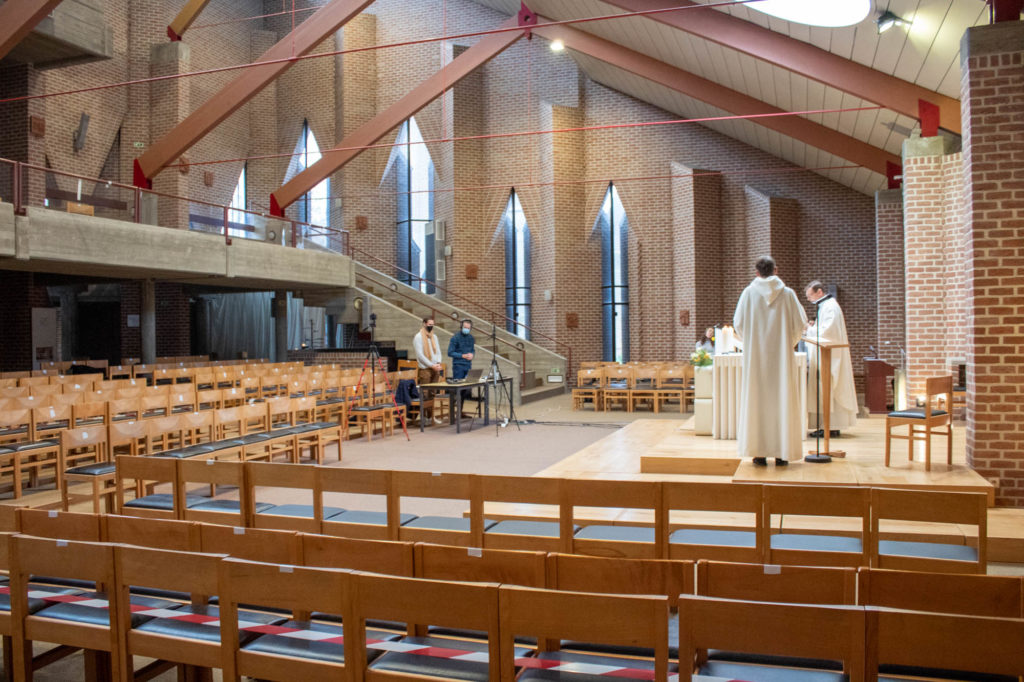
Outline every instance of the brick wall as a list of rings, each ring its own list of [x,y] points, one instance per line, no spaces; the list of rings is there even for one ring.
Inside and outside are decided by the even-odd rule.
[[[988,479],[998,483],[997,503],[1024,506],[1024,385],[1024,323],[1020,314],[1024,303],[1024,287],[1019,276],[1024,260],[1024,245],[1020,238],[1024,225],[1024,86],[1024,22],[1010,22],[968,29],[961,47],[962,71],[961,92],[964,150],[965,211],[970,229],[963,231],[963,252],[969,256],[965,280],[969,305],[966,310],[968,337],[967,462]]]
[[[155,291],[156,305],[156,357],[191,355],[190,340],[190,309],[189,298],[182,284],[173,282],[157,282]]]
[[[51,307],[45,286],[37,284],[34,273],[0,270],[0,291],[4,292],[0,300],[0,327],[3,331],[4,338],[0,346],[0,371],[21,371],[32,368],[32,325],[31,312],[33,307]]]
[[[889,190],[876,193],[876,264],[878,297],[877,316],[878,339],[874,345],[880,358],[897,367],[902,362],[897,344],[906,347],[906,312],[904,246],[904,214],[902,194],[901,190]]]

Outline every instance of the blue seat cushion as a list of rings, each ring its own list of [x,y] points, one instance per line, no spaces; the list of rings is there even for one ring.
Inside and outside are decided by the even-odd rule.
[[[428,655],[396,650],[389,650],[371,663],[369,667],[378,670],[414,675],[483,682],[489,679],[489,665],[487,660],[461,660],[455,656],[488,652],[488,644],[486,640],[463,640],[434,637],[405,637],[391,644],[395,646],[423,648],[430,647],[432,655]],[[516,656],[525,655],[526,649],[517,650]]]
[[[238,513],[241,511],[240,502],[237,500],[217,499],[213,499],[190,506],[189,508],[198,511],[210,511],[217,512]],[[256,502],[255,507],[257,513],[273,508],[273,504]]]
[[[350,410],[350,412],[371,412],[378,411],[393,407],[392,405],[384,404],[375,404],[377,405],[359,406],[355,407]]]
[[[862,539],[853,537],[804,534],[793,534],[781,533],[771,536],[770,545],[772,549],[812,551],[823,551],[840,552],[863,553]]]
[[[42,609],[34,615],[41,617],[76,622],[76,623],[109,626],[109,613],[107,596],[103,593],[94,592],[75,595],[76,600],[52,605]],[[182,606],[179,602],[136,595],[132,595],[130,599],[133,607],[170,611]],[[136,627],[153,618],[142,611],[133,609],[131,616],[132,627]]]
[[[266,626],[265,632],[243,646],[244,650],[277,655],[340,663],[344,663],[343,626],[327,623],[289,620],[278,626]],[[366,630],[367,638],[371,640],[393,641],[399,638],[399,634],[377,630]],[[367,649],[367,660],[371,661],[381,654],[381,650]]]
[[[655,542],[655,529],[648,527],[630,526],[591,525],[584,528],[574,535],[578,539],[582,539],[616,541],[650,543]]]
[[[878,541],[879,555],[915,557],[976,562],[978,558],[977,549],[966,545],[960,545],[940,543],[900,541]]]
[[[879,664],[879,682],[906,682],[906,677],[919,678],[926,678],[932,680],[954,680],[958,682],[1016,682],[1020,679],[1015,676],[936,669],[913,666],[906,666]],[[899,678],[886,677],[882,674],[899,675]]]
[[[6,444],[4,447],[9,448],[15,451],[22,452],[32,450],[59,446],[59,442],[55,440],[42,440],[30,442]]]
[[[228,439],[220,440],[209,444],[217,451],[245,446],[246,443],[241,438],[230,438]]]
[[[81,590],[70,588],[62,588],[46,585],[30,584],[29,589],[30,594],[27,600],[29,614],[35,613],[47,606],[48,603],[43,595],[77,595],[82,593]],[[0,590],[0,612],[10,612],[10,591],[5,579],[4,585]]]
[[[163,451],[155,454],[158,457],[184,459],[212,453],[217,449],[209,444],[199,444],[180,448]]]
[[[131,500],[125,503],[123,507],[165,511],[169,511],[173,510],[173,495],[168,493],[158,493]],[[186,495],[186,507],[190,508],[209,499],[205,497],[192,495]]]
[[[387,521],[387,513],[376,511],[347,510],[342,513],[332,517],[331,520],[336,522],[360,524],[373,525],[386,525]],[[402,513],[399,519],[399,525],[404,525],[417,518],[414,514]]]
[[[489,533],[518,535],[542,537],[559,537],[560,531],[560,522],[514,520],[500,521],[486,531]],[[573,533],[579,531],[580,526],[573,526]]]
[[[925,419],[925,410],[922,408],[915,408],[891,412],[886,416],[894,418],[902,418]],[[932,410],[931,417],[947,415],[947,412],[943,410]]]
[[[71,468],[66,470],[64,474],[96,476],[100,476],[114,474],[116,471],[116,464],[113,462],[99,462]]]
[[[767,662],[767,658],[764,665],[749,664],[710,660],[700,667],[699,671],[701,675],[724,678],[732,680],[746,680],[752,682],[847,682],[849,677],[841,672],[827,670],[786,667],[775,667]]]
[[[269,513],[273,515],[300,518],[314,518],[314,510],[313,505],[286,504],[284,505],[270,506],[270,508],[257,511],[257,513]],[[341,508],[325,506],[323,509],[323,514],[324,518],[332,517],[347,511]]]
[[[653,679],[654,661],[650,659],[638,658],[624,658],[613,655],[605,655],[559,650],[561,651],[540,652],[533,658],[518,657],[517,663],[521,664],[523,671],[518,680],[522,681],[533,680],[571,681],[576,682],[604,682],[611,678]],[[668,669],[673,672],[678,669],[674,664]],[[650,671],[650,676],[644,673],[639,671]],[[564,670],[555,666],[565,666]]]
[[[220,642],[219,607],[210,605],[202,606],[183,605],[167,617],[152,618],[138,626],[138,630],[170,636],[214,642]],[[241,629],[246,626],[279,625],[285,622],[287,618],[269,613],[239,609],[238,613],[240,624],[239,639],[242,644],[246,643],[259,636],[259,632]]]
[[[244,445],[249,445],[266,441],[271,439],[275,436],[266,432],[260,432],[246,435],[237,440],[241,440]]]
[[[770,665],[783,667],[818,669],[842,672],[842,662],[836,661],[788,656],[764,655],[739,652],[716,650],[708,650],[708,660],[725,662]]]
[[[752,531],[719,530],[703,529],[680,529],[670,534],[669,543],[677,544],[741,547],[756,547],[756,533]]]
[[[4,455],[11,454],[15,452],[15,450],[3,447],[0,447],[0,455]]]
[[[409,528],[417,528],[433,530],[440,530],[470,532],[470,518],[458,517],[434,516],[429,515],[419,517],[403,525]],[[484,531],[494,526],[496,521],[484,519]]]

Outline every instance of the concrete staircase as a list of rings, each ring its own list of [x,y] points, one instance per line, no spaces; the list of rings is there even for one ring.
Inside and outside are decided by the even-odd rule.
[[[353,260],[355,290],[369,297],[373,310],[377,315],[377,337],[381,339],[394,339],[398,348],[408,348],[410,357],[414,357],[411,340],[422,324],[421,318],[431,310],[435,311],[436,331],[447,348],[448,339],[461,327],[461,319],[472,319],[477,347],[477,355],[473,367],[485,369],[491,362],[490,321],[422,292],[379,271]],[[526,341],[499,327],[496,335],[499,366],[504,376],[511,376],[522,379],[522,390],[519,381],[515,381],[517,405],[565,393],[567,359],[535,343]],[[549,377],[561,377],[563,381],[548,381]]]

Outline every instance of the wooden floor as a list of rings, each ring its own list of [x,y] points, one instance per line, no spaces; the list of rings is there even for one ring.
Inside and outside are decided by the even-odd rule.
[[[884,467],[884,417],[860,419],[855,428],[832,440],[831,448],[845,450],[847,456],[822,465],[797,460],[784,467],[759,467],[737,455],[737,440],[714,440],[709,436],[696,436],[692,428],[692,420],[638,419],[619,430],[542,471],[537,475],[576,478],[621,478],[641,480],[708,480],[742,482],[801,483],[853,486],[920,488],[957,491],[985,492],[994,503],[994,488],[989,482],[966,465],[964,428],[954,428],[953,466],[945,464],[945,440],[933,436],[932,471],[925,471],[923,443],[916,444],[914,461],[908,461],[906,441],[895,441],[890,467]],[[804,442],[804,451],[814,448],[815,440],[810,439]]]
[[[633,480],[684,480],[734,482],[807,483],[984,492],[994,501],[994,487],[965,464],[965,429],[954,427],[953,466],[945,464],[945,441],[937,436],[933,441],[932,471],[925,471],[923,444],[917,444],[913,461],[908,461],[906,441],[894,442],[890,468],[884,467],[884,417],[860,419],[855,428],[832,440],[832,448],[845,450],[846,457],[827,464],[792,462],[787,467],[757,467],[737,456],[737,442],[695,435],[691,419],[638,419],[538,473],[537,476]],[[989,512],[989,555],[992,562],[1024,563],[1024,509],[992,507]],[[523,516],[517,505],[488,505],[488,513],[503,517]],[[924,531],[959,534],[968,543],[974,528],[924,530]],[[645,522],[634,513],[625,510],[613,520],[617,523]],[[814,447],[814,440],[806,440],[804,450]],[[808,530],[813,532],[814,519],[810,519]]]

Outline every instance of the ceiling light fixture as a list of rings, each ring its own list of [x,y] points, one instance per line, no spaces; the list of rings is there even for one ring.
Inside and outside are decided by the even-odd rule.
[[[746,5],[749,9],[758,11],[786,21],[807,25],[832,28],[851,26],[863,21],[871,12],[871,0],[759,0]]]
[[[557,39],[552,41],[550,45],[550,49],[554,52],[560,52],[564,51],[565,47],[564,43],[561,39]]]
[[[888,10],[886,10],[881,14],[879,15],[875,22],[877,26],[878,34],[881,34],[895,26],[903,26],[907,24],[907,21]]]

